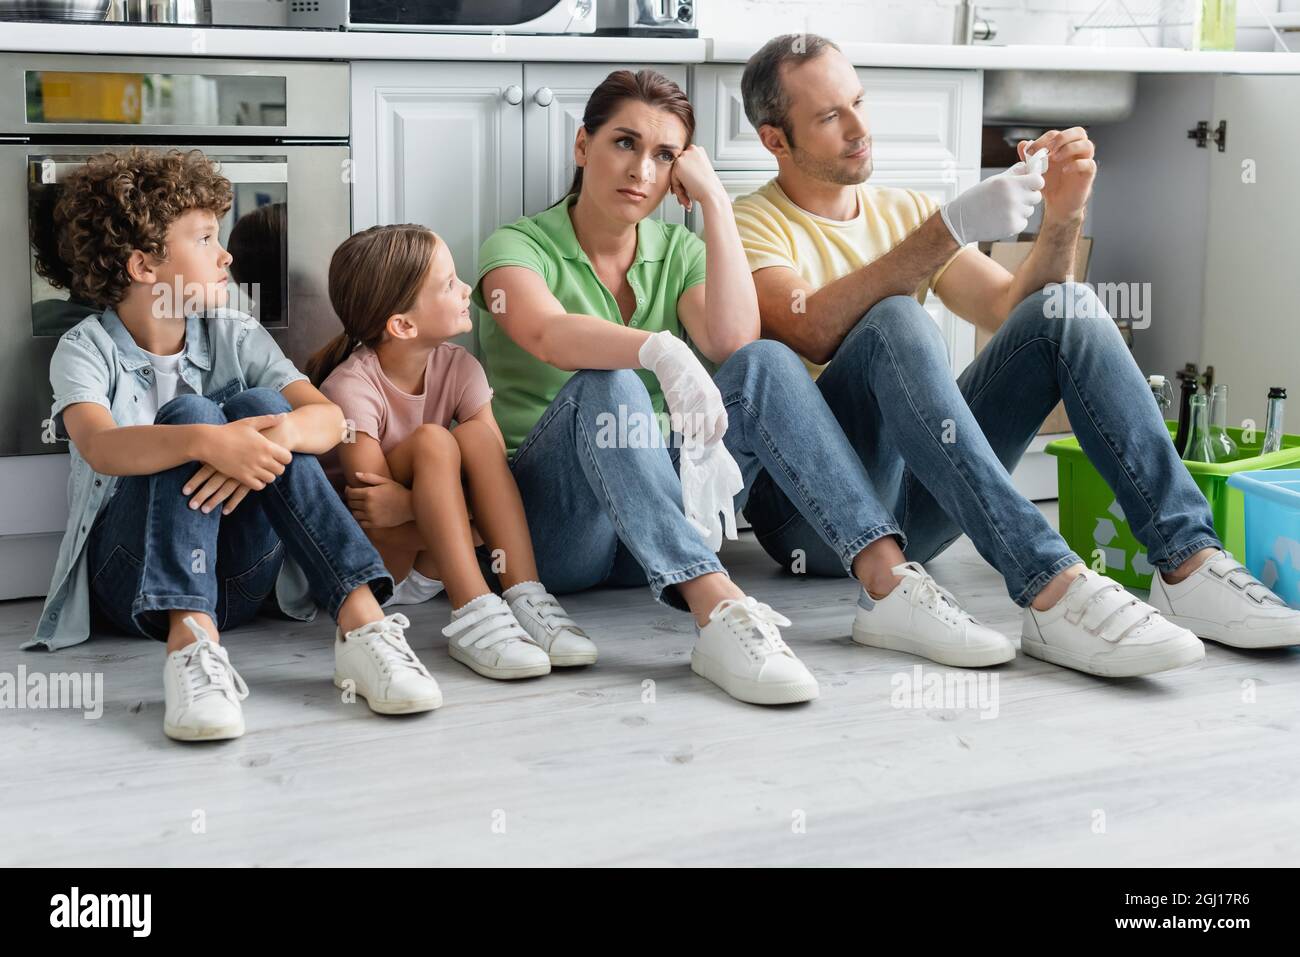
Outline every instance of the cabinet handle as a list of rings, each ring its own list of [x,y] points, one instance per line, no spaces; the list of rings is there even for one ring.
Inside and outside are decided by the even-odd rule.
[[[523,90],[517,85],[511,83],[504,91],[503,95],[506,102],[512,105],[517,105],[521,103],[523,98]]]
[[[548,107],[552,104],[554,97],[552,90],[548,87],[542,86],[535,91],[533,99],[536,104],[541,107]]]

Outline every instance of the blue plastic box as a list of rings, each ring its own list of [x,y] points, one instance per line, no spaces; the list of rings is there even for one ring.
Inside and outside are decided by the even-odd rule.
[[[1300,468],[1241,472],[1228,477],[1228,484],[1241,490],[1244,504],[1245,548],[1244,563],[1252,573],[1294,608],[1300,608]]]

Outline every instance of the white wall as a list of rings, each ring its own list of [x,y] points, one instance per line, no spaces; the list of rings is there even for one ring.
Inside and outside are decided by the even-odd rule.
[[[950,43],[952,37],[956,0],[701,0],[701,35],[725,36],[729,39],[765,38],[785,32],[813,31],[844,42]],[[980,15],[997,23],[997,43],[1142,46],[1145,40],[1134,30],[1074,30],[1101,6],[1100,0],[990,0],[976,5]],[[1272,36],[1265,29],[1238,31],[1238,48],[1273,50]],[[1238,0],[1239,15],[1269,12],[1279,9],[1279,0]],[[1125,6],[1136,13],[1155,5],[1149,0],[1125,0]],[[1180,37],[1172,36],[1159,40],[1149,31],[1153,44],[1176,45]],[[1115,22],[1115,15],[1101,11],[1090,23]],[[1283,6],[1300,6],[1299,0],[1280,0]],[[1108,9],[1116,11],[1123,9],[1116,0],[1111,0]]]

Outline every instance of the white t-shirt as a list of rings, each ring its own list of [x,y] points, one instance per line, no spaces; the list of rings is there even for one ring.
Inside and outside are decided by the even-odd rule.
[[[191,394],[195,392],[180,375],[180,364],[184,353],[183,349],[173,355],[161,356],[143,350],[151,363],[153,383],[151,391],[141,401],[142,410],[146,412],[150,421],[156,418],[158,410],[178,394]]]

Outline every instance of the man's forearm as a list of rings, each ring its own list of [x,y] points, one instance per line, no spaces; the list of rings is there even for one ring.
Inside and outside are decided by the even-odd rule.
[[[807,346],[814,353],[808,357],[827,362],[843,340],[865,313],[882,300],[894,295],[910,295],[960,248],[939,214],[935,213],[902,242],[878,259],[822,287],[807,298],[805,327],[818,338]]]
[[[1074,278],[1078,243],[1082,230],[1084,215],[1083,211],[1064,217],[1057,217],[1046,211],[1037,238],[1026,260],[1014,274],[1000,312],[1002,321],[1025,298],[1052,283],[1063,283]]]

